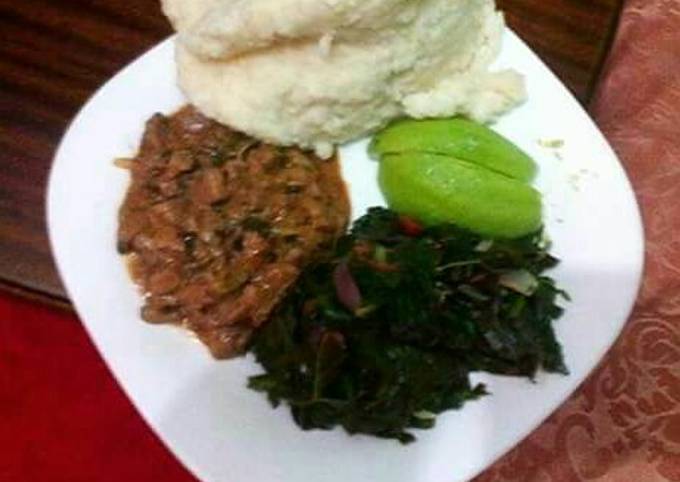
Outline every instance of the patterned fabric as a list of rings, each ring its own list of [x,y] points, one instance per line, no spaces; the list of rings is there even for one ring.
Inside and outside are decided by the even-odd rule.
[[[631,179],[643,212],[647,240],[645,275],[642,290],[633,314],[618,342],[596,371],[572,397],[535,432],[474,482],[566,482],[588,480],[616,482],[680,481],[680,0],[629,0],[626,4],[616,42],[592,107],[592,113],[620,156]]]

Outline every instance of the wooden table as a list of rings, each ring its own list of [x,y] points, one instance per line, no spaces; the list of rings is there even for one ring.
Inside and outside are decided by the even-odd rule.
[[[66,127],[79,108],[105,80],[145,50],[172,32],[161,14],[157,0],[0,0],[0,288],[63,306],[69,305],[52,261],[45,228],[44,195],[52,155]],[[611,42],[622,0],[498,0],[499,6],[507,12],[508,22],[554,70],[585,105],[589,100]]]

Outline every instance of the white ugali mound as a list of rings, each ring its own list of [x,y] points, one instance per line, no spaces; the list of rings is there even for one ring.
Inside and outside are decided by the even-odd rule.
[[[360,137],[383,126],[393,118],[405,115],[418,118],[462,114],[479,121],[489,121],[515,106],[525,98],[523,78],[513,71],[490,73],[488,67],[498,54],[504,23],[492,0],[163,0],[163,7],[179,34],[177,57],[180,85],[191,102],[207,115],[225,124],[272,143],[313,148],[323,155],[330,155],[333,145]]]

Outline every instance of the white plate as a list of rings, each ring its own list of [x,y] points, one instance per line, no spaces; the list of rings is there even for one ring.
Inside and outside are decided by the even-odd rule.
[[[530,101],[501,121],[496,127],[535,157],[541,169],[537,184],[544,194],[547,230],[554,242],[554,253],[564,261],[553,274],[574,299],[555,327],[564,346],[570,377],[541,375],[534,385],[526,380],[480,375],[474,379],[486,382],[493,395],[439,417],[436,429],[417,433],[418,442],[406,447],[394,442],[361,436],[349,437],[342,430],[302,432],[295,426],[286,408],[272,410],[262,395],[246,389],[246,377],[259,371],[252,359],[216,362],[203,347],[178,328],[147,325],[138,318],[141,299],[115,249],[117,211],[128,183],[128,174],[111,163],[114,158],[134,154],[147,118],[157,111],[169,113],[185,102],[176,86],[172,39],[164,42],[122,71],[96,94],[75,119],[63,141],[53,165],[48,193],[48,220],[52,246],[65,286],[96,346],[137,408],[168,446],[191,471],[204,480],[233,482],[308,481],[320,482],[343,481],[437,482],[466,480],[483,469],[528,434],[568,396],[590,372],[618,335],[635,300],[641,273],[643,240],[639,213],[630,185],[612,150],[587,115],[554,76],[516,36],[508,32],[499,66],[512,66],[526,75]],[[365,141],[342,149],[343,172],[350,187],[354,216],[383,201],[376,186],[376,165],[365,156]],[[540,140],[564,140],[563,148],[542,147]]]

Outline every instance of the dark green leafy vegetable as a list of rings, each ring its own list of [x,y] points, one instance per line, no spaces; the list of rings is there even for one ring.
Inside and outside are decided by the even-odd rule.
[[[486,393],[484,386],[470,384],[469,373],[481,370],[499,374],[533,377],[539,369],[560,373],[567,372],[551,323],[563,313],[555,300],[563,294],[543,272],[557,264],[557,260],[548,254],[540,232],[514,240],[488,240],[449,224],[421,230],[415,222],[386,209],[374,208],[355,223],[350,233],[338,241],[334,253],[308,269],[265,327],[257,335],[251,348],[266,373],[250,378],[249,387],[266,393],[274,406],[284,401],[290,406],[296,423],[303,429],[330,429],[340,424],[349,433],[362,433],[409,442],[415,439],[408,429],[433,427],[436,413],[455,408]],[[340,299],[344,288],[336,284],[346,282],[345,264],[349,268],[350,290],[360,290],[360,305],[353,309]],[[337,276],[338,265],[344,276]]]

